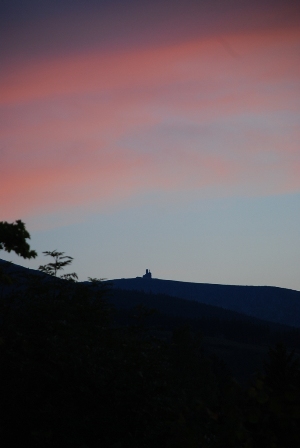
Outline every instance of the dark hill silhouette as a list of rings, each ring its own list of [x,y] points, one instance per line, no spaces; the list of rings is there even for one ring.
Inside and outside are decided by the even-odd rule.
[[[215,284],[195,283],[157,279],[148,279],[137,277],[138,278],[120,279],[111,280],[113,287],[119,289],[141,291],[154,294],[163,294],[183,299],[196,301],[202,303],[219,307],[264,320],[277,323],[298,327],[300,327],[300,292],[284,288],[264,286],[239,286]]]
[[[236,293],[235,298],[246,304],[247,293],[260,287],[242,287],[219,285],[210,285],[142,278],[123,279],[106,282],[102,286],[109,284],[115,286],[106,297],[107,304],[112,306],[113,325],[117,328],[136,328],[144,322],[149,333],[169,341],[176,329],[188,326],[194,334],[199,334],[204,337],[203,342],[205,349],[214,353],[229,366],[236,378],[243,382],[247,381],[254,372],[262,367],[262,363],[268,346],[281,342],[291,349],[300,350],[300,325],[296,328],[291,328],[290,319],[286,319],[286,313],[278,324],[275,320],[263,318],[213,305],[209,297],[222,298],[222,288],[228,293],[233,290],[246,293],[240,296]],[[0,260],[0,276],[2,267],[15,281],[12,285],[0,284],[0,301],[12,292],[17,292],[18,304],[27,296],[21,292],[26,291],[26,283],[32,281],[32,276],[36,276],[51,284],[55,279],[47,274]],[[268,292],[275,290],[295,293],[298,301],[299,294],[295,291],[264,287]],[[276,307],[281,300],[286,300],[286,308],[292,299],[279,296],[275,303]],[[163,286],[168,293],[160,293],[156,291]],[[219,291],[219,295],[212,296],[210,289]],[[145,310],[146,321],[139,320],[139,315],[143,316]],[[174,294],[186,294],[186,298],[180,298]],[[147,314],[149,309],[157,310],[152,314]],[[298,313],[293,320],[297,321]],[[59,279],[60,283],[67,281]],[[271,293],[269,299],[272,303]],[[170,284],[173,288],[167,288]],[[197,297],[204,300],[197,300]]]
[[[255,317],[262,320],[300,328],[300,292],[293,290],[283,288],[264,286],[242,286],[196,283],[138,277],[136,278],[110,280],[109,283],[116,289],[132,291],[141,291],[147,293],[165,295],[214,306],[227,310],[231,310],[244,315]],[[26,282],[26,274],[38,275],[51,279],[51,277],[36,270],[30,269],[11,263],[9,265],[9,273],[14,276],[21,276]],[[2,294],[11,287],[2,286]],[[0,267],[8,263],[0,259]]]
[[[245,342],[271,345],[281,340],[288,346],[300,349],[300,329],[282,324],[266,321],[230,310],[202,303],[161,294],[153,294],[129,290],[123,290],[114,288],[110,293],[108,299],[109,303],[115,306],[117,310],[116,316],[121,324],[129,325],[134,323],[138,310],[156,310],[153,314],[148,315],[147,320],[148,324],[158,328],[162,328],[166,330],[172,330],[183,325],[188,325],[196,331],[200,331],[202,335],[225,338],[241,342]]]

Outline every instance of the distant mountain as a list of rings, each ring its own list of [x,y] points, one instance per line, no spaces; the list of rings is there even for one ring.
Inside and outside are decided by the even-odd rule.
[[[300,327],[300,292],[293,290],[283,288],[264,286],[239,286],[185,282],[148,278],[135,278],[110,280],[114,288],[124,290],[132,290],[155,294],[162,294],[183,299],[195,301],[205,304],[219,307],[264,320],[291,326]]]
[[[183,325],[188,325],[196,331],[200,331],[204,336],[213,336],[236,340],[251,343],[263,343],[269,345],[273,345],[280,340],[288,346],[300,348],[300,328],[263,320],[258,318],[219,307],[199,302],[161,294],[156,294],[130,290],[124,290],[115,288],[110,290],[107,299],[109,304],[115,306],[114,315],[117,321],[123,325],[134,325],[137,316],[147,310],[154,310],[154,313],[147,314],[147,321],[150,326],[163,328],[166,330],[174,329]]]
[[[136,291],[143,292],[154,295],[162,295],[162,300],[165,300],[163,296],[169,296],[196,302],[237,312],[237,313],[257,318],[262,320],[300,328],[300,292],[293,290],[283,288],[264,286],[239,286],[212,284],[184,282],[158,279],[152,278],[148,276],[144,278],[140,277],[125,279],[117,279],[109,281],[115,289],[129,291]],[[26,275],[31,274],[46,276],[39,271],[30,269],[11,263],[7,264],[7,262],[0,259],[0,268],[5,265],[10,275],[20,277],[26,282]],[[8,286],[2,286],[2,294],[11,287]],[[167,300],[164,306],[171,302]]]

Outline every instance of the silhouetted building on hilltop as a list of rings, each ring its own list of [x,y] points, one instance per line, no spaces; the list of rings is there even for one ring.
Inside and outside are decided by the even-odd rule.
[[[150,270],[146,269],[146,272],[143,276],[144,279],[150,279],[152,278],[152,274],[151,274]]]

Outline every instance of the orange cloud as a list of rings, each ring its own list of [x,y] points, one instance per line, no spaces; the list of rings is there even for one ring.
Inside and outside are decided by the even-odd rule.
[[[295,117],[299,112],[299,91],[296,87],[300,76],[300,66],[297,52],[300,36],[299,30],[280,29],[258,34],[226,35],[169,46],[134,50],[110,55],[99,52],[6,65],[0,76],[0,112],[3,117],[0,130],[1,184],[0,200],[3,217],[10,219],[43,210],[91,205],[100,207],[105,203],[121,201],[138,193],[154,190],[167,191],[213,191],[218,194],[274,194],[300,190],[299,159],[299,132]]]

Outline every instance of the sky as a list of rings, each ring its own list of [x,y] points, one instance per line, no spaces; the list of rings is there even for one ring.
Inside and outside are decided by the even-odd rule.
[[[293,0],[208,0],[97,1],[93,0],[1,0],[0,9],[0,221],[23,220],[31,236],[30,245],[40,254],[36,260],[26,260],[2,251],[0,257],[34,269],[50,260],[43,256],[43,251],[58,250],[75,258],[71,270],[77,272],[81,281],[91,277],[112,279],[142,276],[148,267],[155,278],[196,282],[244,285],[270,285],[300,290],[300,3]]]

